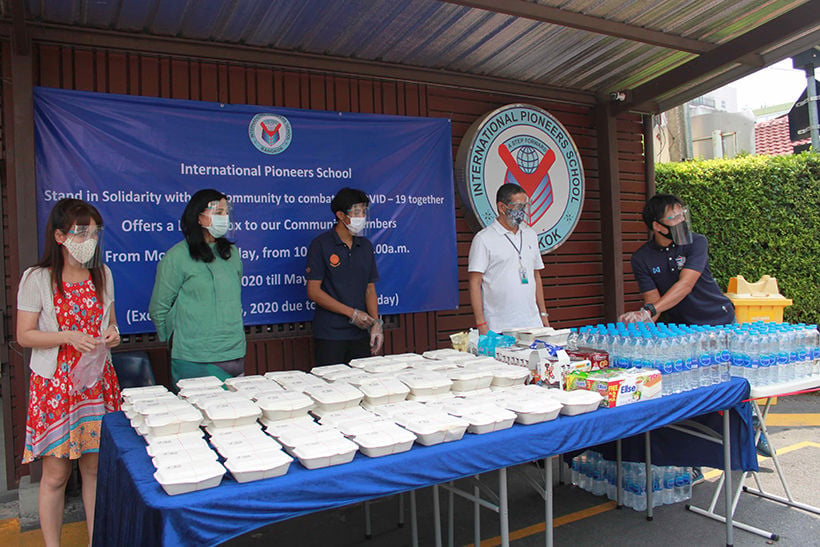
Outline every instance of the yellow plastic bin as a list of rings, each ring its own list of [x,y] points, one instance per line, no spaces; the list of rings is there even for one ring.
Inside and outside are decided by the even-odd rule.
[[[737,322],[744,323],[759,321],[772,322],[782,322],[785,307],[793,305],[793,301],[779,294],[776,278],[765,275],[758,282],[750,283],[741,276],[731,278],[726,296],[732,301],[735,307]]]

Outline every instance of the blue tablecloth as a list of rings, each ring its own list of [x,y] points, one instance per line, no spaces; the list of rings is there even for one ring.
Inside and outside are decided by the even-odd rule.
[[[484,435],[467,434],[461,441],[428,447],[416,445],[409,452],[373,459],[358,454],[350,464],[308,471],[295,461],[285,476],[243,484],[235,482],[228,473],[218,488],[168,497],[153,477],[154,469],[145,450],[145,442],[135,433],[122,413],[107,414],[103,421],[99,462],[94,544],[123,546],[174,545],[214,545],[262,526],[297,516],[420,488],[632,436],[689,418],[727,409],[733,409],[733,469],[756,469],[750,411],[748,407],[749,384],[740,378],[727,383],[611,409],[600,409],[591,413],[528,426],[516,425],[506,430]],[[683,445],[687,460],[681,464],[722,466],[722,447],[705,441],[703,445]]]

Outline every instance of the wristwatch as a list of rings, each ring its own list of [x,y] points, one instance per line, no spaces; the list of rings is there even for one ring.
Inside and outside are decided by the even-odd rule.
[[[646,310],[650,313],[651,317],[654,317],[657,313],[657,311],[654,305],[650,303],[647,303],[643,305],[641,309]]]
[[[543,317],[549,317],[549,313],[545,311],[541,311],[543,312],[540,312],[540,316]]]

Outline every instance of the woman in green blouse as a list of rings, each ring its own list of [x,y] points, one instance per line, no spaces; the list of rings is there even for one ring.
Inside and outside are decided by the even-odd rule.
[[[195,192],[187,205],[181,219],[181,226],[185,239],[169,249],[158,265],[149,311],[160,341],[168,341],[171,348],[171,372],[173,384],[184,378],[214,375],[222,379],[243,374],[246,347],[241,296],[242,265],[237,248],[225,237],[230,223],[227,196],[211,188]]]

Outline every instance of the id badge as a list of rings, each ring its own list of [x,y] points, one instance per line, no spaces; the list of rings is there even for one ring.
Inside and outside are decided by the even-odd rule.
[[[527,273],[527,269],[520,265],[519,269],[519,273],[521,284],[527,284],[529,283]]]

